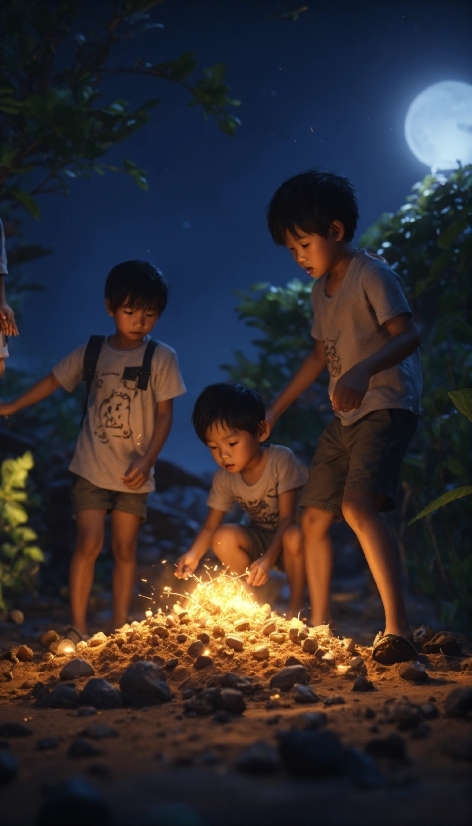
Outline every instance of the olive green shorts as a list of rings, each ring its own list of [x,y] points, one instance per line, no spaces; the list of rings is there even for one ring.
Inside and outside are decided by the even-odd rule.
[[[251,563],[263,556],[268,549],[273,540],[275,533],[275,529],[266,529],[254,524],[244,525],[239,525],[247,535],[249,542],[249,554]],[[279,570],[284,570],[282,553],[273,566]]]
[[[113,510],[121,511],[139,516],[142,522],[146,522],[147,510],[146,504],[147,498],[147,493],[135,493],[110,490],[99,488],[83,477],[73,474],[71,495],[74,515],[80,511],[89,510],[105,510],[108,514]]]

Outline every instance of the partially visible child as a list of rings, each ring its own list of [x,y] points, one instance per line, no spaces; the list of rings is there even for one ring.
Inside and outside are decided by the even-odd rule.
[[[196,401],[192,418],[197,435],[208,447],[219,468],[214,477],[208,501],[209,509],[207,517],[191,548],[179,558],[175,575],[180,578],[186,578],[194,572],[205,553],[211,548],[223,565],[238,575],[242,575],[249,569],[247,583],[256,586],[263,585],[268,579],[271,568],[283,564],[290,586],[290,614],[297,615],[303,608],[306,579],[302,553],[300,532],[294,524],[298,491],[306,481],[307,472],[288,448],[276,445],[262,445],[268,434],[264,404],[259,394],[241,384],[216,383],[205,388]],[[221,524],[226,513],[230,511],[236,502],[245,512],[248,520],[243,524]]]
[[[152,354],[149,373],[142,370],[146,363],[145,354],[152,346],[149,334],[165,310],[168,294],[168,286],[160,271],[152,264],[144,261],[127,261],[114,267],[108,275],[105,286],[105,301],[108,314],[113,318],[116,329],[102,344],[89,394],[86,413],[70,468],[74,476],[72,496],[77,528],[77,540],[70,568],[70,595],[72,623],[65,632],[74,642],[87,637],[86,610],[94,575],[94,564],[103,546],[105,516],[111,513],[111,537],[114,559],[112,628],[120,628],[127,620],[135,579],[137,537],[140,524],[146,520],[146,501],[148,492],[154,489],[154,464],[171,430],[174,398],[185,392],[174,349],[159,341]],[[60,387],[72,392],[83,379],[85,343],[60,361],[50,373],[13,402],[0,404],[0,415],[10,415],[47,397]]]
[[[18,335],[18,331],[13,310],[7,303],[4,280],[4,276],[8,274],[5,244],[5,238],[3,225],[0,218],[0,377],[5,373],[5,360],[9,355],[7,343],[7,337],[13,335]]]

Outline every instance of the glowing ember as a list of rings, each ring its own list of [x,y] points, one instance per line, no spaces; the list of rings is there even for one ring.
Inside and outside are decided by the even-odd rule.
[[[260,613],[261,608],[250,593],[246,589],[240,577],[224,572],[212,578],[207,568],[208,579],[193,577],[198,583],[192,593],[184,595],[187,601],[185,609],[192,620],[202,619],[206,614],[217,615],[237,614],[241,614],[247,617]],[[176,613],[180,613],[184,608],[178,603],[173,606]]]

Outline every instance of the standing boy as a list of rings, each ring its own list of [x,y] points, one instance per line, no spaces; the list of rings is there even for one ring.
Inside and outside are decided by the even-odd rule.
[[[5,358],[9,355],[7,343],[7,336],[18,335],[18,331],[13,311],[7,302],[4,281],[4,276],[8,274],[7,265],[7,259],[5,247],[5,240],[3,224],[0,218],[0,377],[5,373]]]
[[[116,329],[112,335],[103,340],[87,400],[87,409],[70,468],[74,475],[72,497],[77,526],[77,540],[70,568],[70,595],[72,624],[67,630],[68,637],[76,641],[87,637],[86,610],[94,575],[95,561],[103,547],[105,515],[111,514],[112,549],[114,557],[112,628],[119,628],[126,622],[135,580],[137,536],[140,524],[145,521],[147,493],[154,489],[154,464],[171,430],[173,398],[185,392],[174,350],[160,341],[156,344],[147,376],[142,367],[146,365],[145,354],[151,346],[149,335],[167,305],[168,285],[157,267],[145,261],[127,261],[114,267],[108,275],[105,286],[105,301],[108,314],[113,318]],[[10,415],[47,397],[61,386],[71,393],[83,378],[86,344],[64,357],[50,373],[13,402],[0,404],[0,415]]]
[[[289,613],[295,617],[303,608],[306,579],[299,531],[294,523],[298,491],[306,480],[306,468],[302,467],[288,448],[275,445],[263,446],[268,433],[264,404],[259,394],[241,384],[216,383],[205,388],[196,401],[192,418],[197,435],[208,447],[219,469],[215,474],[208,501],[209,509],[205,522],[189,551],[180,557],[177,564],[176,577],[187,578],[196,569],[201,558],[211,548],[222,564],[238,576],[248,571],[247,583],[256,586],[263,585],[268,579],[271,568],[283,562],[290,586]],[[221,524],[226,513],[232,509],[236,502],[245,513],[246,521],[242,524]]]
[[[343,517],[354,531],[360,543],[381,596],[385,614],[385,632],[374,646],[373,657],[383,662],[395,662],[415,658],[411,630],[406,617],[397,552],[380,511],[393,510],[401,462],[417,424],[422,386],[418,334],[398,276],[384,261],[354,247],[352,241],[359,217],[354,188],[344,176],[311,169],[284,182],[274,195],[268,207],[268,226],[275,243],[288,247],[297,263],[316,281],[312,291],[314,347],[282,393],[276,399],[266,417],[272,427],[289,405],[315,381],[326,365],[330,373],[329,392],[335,416],[319,439],[307,484],[301,496],[304,551],[314,626],[329,622],[329,592],[333,552],[329,529],[333,521]]]

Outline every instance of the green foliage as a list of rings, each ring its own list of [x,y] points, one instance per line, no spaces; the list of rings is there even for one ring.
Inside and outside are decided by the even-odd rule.
[[[31,452],[27,452],[20,458],[3,460],[0,471],[0,611],[7,612],[8,600],[11,594],[31,587],[35,575],[39,568],[39,563],[44,561],[43,551],[35,544],[37,536],[34,530],[27,525],[28,515],[25,507],[28,501],[26,486],[29,472],[34,465]]]
[[[423,510],[431,500],[460,487],[471,477],[471,434],[467,421],[460,417],[452,402],[468,417],[472,401],[456,394],[472,383],[472,166],[458,167],[449,177],[430,175],[414,186],[405,204],[395,214],[383,214],[360,240],[360,245],[384,257],[401,277],[420,332],[424,386],[422,399],[424,415],[403,466],[402,478],[403,500],[396,534],[414,583],[436,599],[447,622],[467,623],[472,606],[472,558],[468,517],[460,502],[453,502],[436,513],[430,513],[406,532],[407,517]],[[310,285],[293,280],[285,289],[257,284],[251,294],[244,296],[238,308],[239,318],[264,334],[253,342],[257,349],[256,360],[237,352],[234,365],[226,367],[231,380],[244,382],[261,389],[267,400],[271,400],[294,372],[310,348],[309,327],[311,318]],[[293,409],[284,414],[274,437],[307,455],[311,453],[320,423],[330,409],[323,388],[316,383]]]
[[[140,188],[147,189],[146,173],[130,160],[124,160],[122,167],[106,165],[102,159],[109,149],[124,140],[149,121],[152,109],[161,102],[156,98],[147,99],[134,110],[121,98],[104,104],[102,91],[104,76],[112,74],[124,74],[176,83],[190,94],[189,106],[201,106],[205,117],[215,117],[220,128],[227,134],[232,134],[240,122],[227,108],[239,106],[239,101],[229,97],[229,88],[225,82],[225,67],[221,62],[198,72],[195,54],[191,51],[169,62],[150,62],[140,58],[129,66],[117,66],[115,54],[121,43],[163,26],[152,21],[149,13],[163,0],[114,0],[108,17],[98,30],[83,34],[78,29],[81,4],[75,0],[40,0],[10,0],[0,6],[0,200],[10,209],[20,205],[36,219],[41,215],[36,195],[50,192],[67,193],[69,180],[111,170],[128,173]]]

